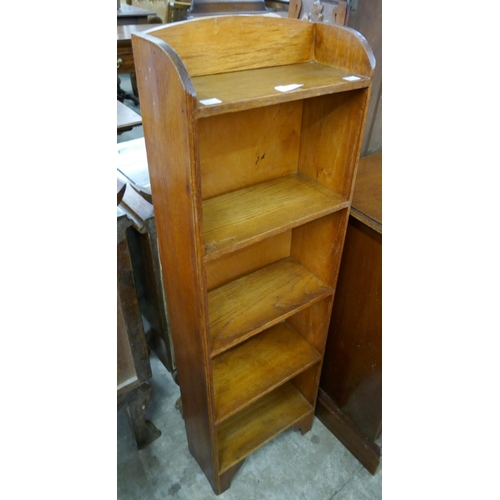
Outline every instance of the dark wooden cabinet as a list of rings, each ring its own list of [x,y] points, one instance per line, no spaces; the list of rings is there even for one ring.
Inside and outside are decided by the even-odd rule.
[[[371,473],[376,473],[381,463],[382,405],[382,216],[381,205],[382,153],[360,160],[355,190],[332,313],[320,384],[316,414],[320,419]]]

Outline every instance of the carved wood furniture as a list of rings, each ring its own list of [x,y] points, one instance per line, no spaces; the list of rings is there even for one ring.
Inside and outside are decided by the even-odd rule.
[[[360,159],[349,222],[333,308],[320,385],[316,415],[373,475],[377,472],[381,463],[382,395],[382,153]]]
[[[144,448],[160,436],[161,432],[145,417],[151,397],[152,390],[147,381],[152,375],[135,288],[131,261],[126,236],[126,229],[132,224],[123,211],[118,208],[117,219],[117,403],[118,409],[125,406],[136,442],[139,449]],[[128,187],[119,178],[117,187],[118,203],[122,202]]]
[[[351,29],[278,17],[248,15],[202,18],[161,27],[132,37],[159,246],[189,448],[217,495],[229,488],[231,479],[249,454],[289,427],[305,432],[311,429],[332,303],[347,222],[374,65],[372,53],[362,37]]]

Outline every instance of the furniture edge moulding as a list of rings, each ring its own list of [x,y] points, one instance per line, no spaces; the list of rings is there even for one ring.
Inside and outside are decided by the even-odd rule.
[[[218,474],[218,457],[216,452],[215,413],[210,362],[206,363],[210,350],[207,319],[208,311],[203,270],[204,245],[201,228],[202,222],[201,187],[196,175],[197,155],[193,126],[194,111],[196,106],[195,93],[184,65],[175,51],[166,43],[147,34],[132,35],[138,85],[143,123],[148,164],[155,210],[158,239],[172,334],[174,342],[182,404],[189,449],[215,490],[220,490],[220,478]],[[176,148],[167,150],[164,144],[178,144]],[[180,219],[184,224],[175,224]],[[209,418],[199,418],[205,414]],[[179,191],[178,186],[185,187]]]

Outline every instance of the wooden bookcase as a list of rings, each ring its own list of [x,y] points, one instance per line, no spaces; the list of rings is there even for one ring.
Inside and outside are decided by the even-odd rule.
[[[307,432],[312,424],[333,298],[352,196],[375,60],[363,37],[349,28],[269,16],[222,16],[180,22],[133,35],[134,55],[161,259],[189,448],[218,495],[226,489],[247,455],[289,427]],[[275,86],[301,84],[296,90],[279,92]]]

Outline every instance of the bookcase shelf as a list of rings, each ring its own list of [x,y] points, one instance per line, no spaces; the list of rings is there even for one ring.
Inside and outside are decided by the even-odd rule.
[[[212,116],[217,114],[263,106],[268,104],[272,104],[367,87],[370,83],[370,79],[364,76],[358,75],[336,68],[314,62],[309,62],[283,66],[263,68],[213,75],[209,75],[193,78],[192,82],[197,96],[196,117]],[[293,84],[302,85],[294,90],[281,92],[275,88]],[[216,98],[219,103],[205,105],[202,101]]]
[[[203,202],[203,211],[206,254],[205,261],[215,258],[226,252],[233,251],[273,235],[349,206],[348,200],[301,175],[294,174],[239,190]]]
[[[251,273],[218,288],[208,293],[208,299],[210,331],[212,342],[212,355],[214,356],[240,342],[282,321],[296,312],[325,297],[333,294],[333,290],[297,262],[291,257],[282,260]]]
[[[234,349],[219,356],[213,361],[214,383],[214,390],[216,413],[216,425],[284,382],[290,379],[320,360],[321,356],[304,338],[285,323],[280,323]]]
[[[330,316],[355,179],[375,60],[363,37],[350,28],[268,16],[239,15],[202,18],[163,26],[132,36],[133,47],[163,276],[189,448],[217,495],[226,490],[246,456],[289,427],[306,433],[312,426]],[[276,86],[300,85],[282,92]]]
[[[307,402],[296,388],[289,382],[261,398],[217,427],[217,433],[219,445],[220,474],[239,462],[255,450],[284,430],[288,428],[313,411],[313,407]]]

